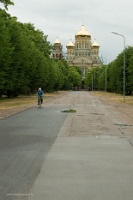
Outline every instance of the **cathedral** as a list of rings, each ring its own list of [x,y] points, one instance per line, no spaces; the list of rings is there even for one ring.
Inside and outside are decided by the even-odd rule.
[[[67,55],[66,59],[69,66],[78,66],[81,68],[82,72],[82,77],[85,77],[85,74],[88,69],[92,67],[97,66],[100,64],[99,55],[99,51],[100,45],[97,43],[96,38],[92,43],[91,40],[91,35],[86,29],[84,25],[83,24],[81,28],[75,35],[75,42],[74,42],[70,39],[69,43],[66,45],[67,51]],[[63,57],[62,45],[59,40],[58,38],[57,38],[54,43],[54,48],[52,57],[55,59],[62,59]]]

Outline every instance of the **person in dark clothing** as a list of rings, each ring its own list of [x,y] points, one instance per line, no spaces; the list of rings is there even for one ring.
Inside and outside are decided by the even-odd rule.
[[[38,100],[38,106],[39,104],[40,99],[41,101],[41,105],[43,102],[44,93],[43,90],[40,88],[39,87],[37,92]]]

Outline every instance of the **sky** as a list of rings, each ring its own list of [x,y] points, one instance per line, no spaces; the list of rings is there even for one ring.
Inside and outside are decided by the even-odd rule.
[[[87,30],[91,35],[91,41],[93,42],[95,38],[100,46],[99,56],[102,56],[104,63],[107,64],[111,62],[123,51],[124,47],[124,38],[119,35],[112,34],[112,32],[117,32],[125,37],[125,46],[133,46],[133,0],[11,0],[14,2],[14,6],[8,6],[8,12],[12,16],[16,16],[18,20],[23,23],[32,23],[36,29],[43,31],[45,35],[49,35],[47,39],[52,45],[57,37],[58,37],[63,46],[63,52],[66,53],[66,45],[70,42],[70,37],[74,43],[75,41],[75,35],[80,29],[83,24]]]

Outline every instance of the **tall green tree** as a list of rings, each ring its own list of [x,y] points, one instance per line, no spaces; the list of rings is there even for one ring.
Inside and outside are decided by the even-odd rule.
[[[0,41],[1,39],[0,48],[0,88],[1,94],[5,94],[9,97],[16,96],[20,94],[34,93],[38,87],[42,87],[46,91],[53,91],[61,89],[69,89],[72,84],[75,87],[81,85],[81,73],[79,67],[68,67],[67,61],[63,60],[54,60],[50,58],[50,53],[52,48],[53,48],[49,41],[47,41],[47,37],[41,30],[36,30],[33,24],[29,23],[27,24],[19,22],[16,17],[12,17],[4,10],[0,10]]]
[[[10,68],[12,61],[13,47],[11,43],[11,37],[10,32],[7,26],[9,20],[9,16],[5,11],[0,9],[0,90],[2,94],[6,89],[6,87],[8,83],[8,77],[10,69]]]
[[[7,9],[8,9],[9,4],[10,5],[14,5],[13,1],[9,0],[0,0],[1,4],[2,2],[6,10]]]
[[[76,68],[71,66],[71,67],[68,68],[68,77],[69,83],[71,87],[80,87],[82,82],[82,78],[81,73],[80,75],[78,68],[77,70],[77,66]]]
[[[47,39],[47,35],[43,35],[45,34],[41,31],[37,29],[37,31],[35,28],[33,24],[29,23],[25,23],[24,25],[25,25],[27,29],[27,33],[30,40],[33,41],[37,49],[43,53],[45,57],[49,58],[52,47],[52,45],[50,43]]]
[[[126,48],[126,53],[125,51],[126,59],[126,92],[128,95],[132,95],[133,93],[133,46],[130,46]]]

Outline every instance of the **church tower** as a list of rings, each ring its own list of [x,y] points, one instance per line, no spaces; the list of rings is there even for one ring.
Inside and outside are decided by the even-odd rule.
[[[53,46],[54,48],[52,54],[53,59],[62,59],[63,55],[61,42],[60,42],[58,38],[56,38],[56,39]]]
[[[75,43],[73,43],[70,39],[70,41],[66,47],[67,49],[67,61],[69,66],[78,66],[81,68],[82,72],[82,77],[84,78],[87,70],[92,67],[100,65],[99,64],[99,50],[100,46],[95,39],[93,43],[91,43],[91,35],[86,29],[84,25],[83,24],[81,28],[75,35]]]
[[[75,46],[71,39],[70,38],[70,42],[67,44],[66,48],[67,46],[67,57],[68,63],[69,65],[73,65],[73,62],[75,54]]]
[[[99,63],[99,50],[100,46],[97,42],[96,39],[95,39],[91,46],[91,56],[93,64],[94,65],[98,65]]]

